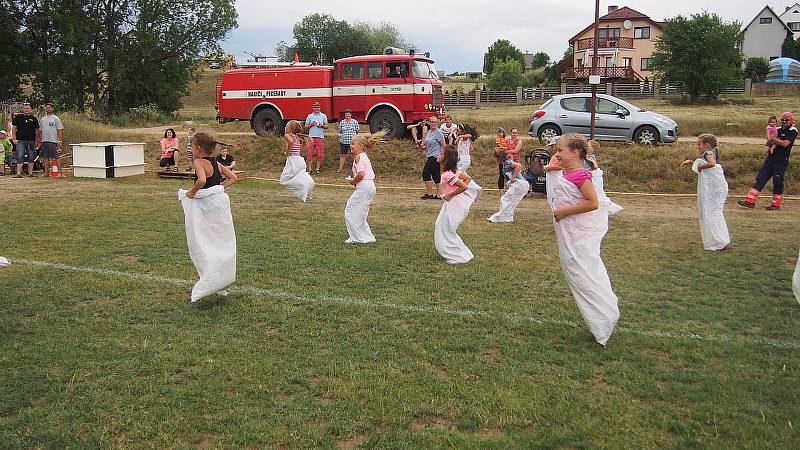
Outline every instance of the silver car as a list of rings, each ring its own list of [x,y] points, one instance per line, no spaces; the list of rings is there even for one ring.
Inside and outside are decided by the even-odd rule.
[[[658,143],[672,143],[678,140],[678,127],[675,121],[663,115],[648,111],[618,98],[598,93],[595,135],[597,140],[632,141],[641,145],[654,145]],[[541,142],[546,143],[553,137],[569,133],[578,133],[588,137],[590,133],[591,111],[591,94],[585,93],[553,96],[534,113],[529,129],[529,135],[539,138]]]

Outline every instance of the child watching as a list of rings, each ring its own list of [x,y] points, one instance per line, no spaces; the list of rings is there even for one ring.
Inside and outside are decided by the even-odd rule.
[[[13,145],[7,134],[6,130],[0,130],[0,175],[5,175],[5,166],[7,159],[10,167],[10,157],[13,147]]]
[[[446,145],[454,145],[455,143],[458,132],[458,128],[457,124],[453,123],[451,115],[446,115],[444,123],[440,125],[440,129],[444,136]]]
[[[769,118],[768,122],[768,126],[766,128],[766,135],[767,143],[765,144],[766,150],[765,156],[769,156],[775,150],[776,146],[775,144],[771,142],[771,138],[776,138],[778,135],[777,117],[773,115]]]
[[[506,134],[505,130],[501,126],[497,130],[497,134],[495,144],[495,149],[507,149],[506,144]],[[497,184],[502,196],[502,192],[505,186],[505,176],[503,172],[502,164],[498,164],[498,180]]]

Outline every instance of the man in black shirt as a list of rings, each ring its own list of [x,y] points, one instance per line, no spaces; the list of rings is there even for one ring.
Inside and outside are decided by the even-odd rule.
[[[775,145],[775,149],[770,153],[768,153],[764,162],[756,177],[756,182],[746,197],[736,203],[744,208],[754,208],[759,195],[771,177],[773,182],[773,197],[770,205],[765,208],[769,210],[777,210],[781,207],[784,190],[784,178],[793,144],[798,134],[793,116],[790,112],[784,112],[781,116],[781,126],[776,137],[772,137],[768,140],[767,145]]]
[[[38,120],[35,116],[31,114],[31,106],[27,103],[23,103],[22,112],[12,119],[12,132],[11,139],[16,151],[16,178],[22,177],[22,162],[27,155],[28,172],[28,176],[33,176],[33,168],[35,157],[35,148],[38,147],[40,139],[40,128]]]

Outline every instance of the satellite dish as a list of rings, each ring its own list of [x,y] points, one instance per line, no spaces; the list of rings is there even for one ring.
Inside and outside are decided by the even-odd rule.
[[[623,23],[623,25],[624,29],[628,30],[632,28],[633,25],[631,20],[625,20]]]

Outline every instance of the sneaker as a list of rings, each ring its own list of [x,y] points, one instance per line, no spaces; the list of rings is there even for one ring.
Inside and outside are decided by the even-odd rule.
[[[315,175],[320,175],[320,171],[318,168],[315,173],[317,174]]]
[[[755,203],[752,203],[742,199],[740,200],[738,200],[737,203],[738,205],[745,208],[752,209],[755,207]]]
[[[434,195],[429,198],[433,199],[438,200],[443,200],[443,197],[439,195]]]
[[[13,178],[20,178],[24,177],[20,174],[17,174],[13,175]]]
[[[423,194],[425,195],[420,196],[420,200],[421,199],[425,200],[430,199],[434,197],[426,193],[427,194]]]
[[[780,206],[772,204],[771,204],[765,208],[765,209],[769,211],[776,210],[780,210]]]

